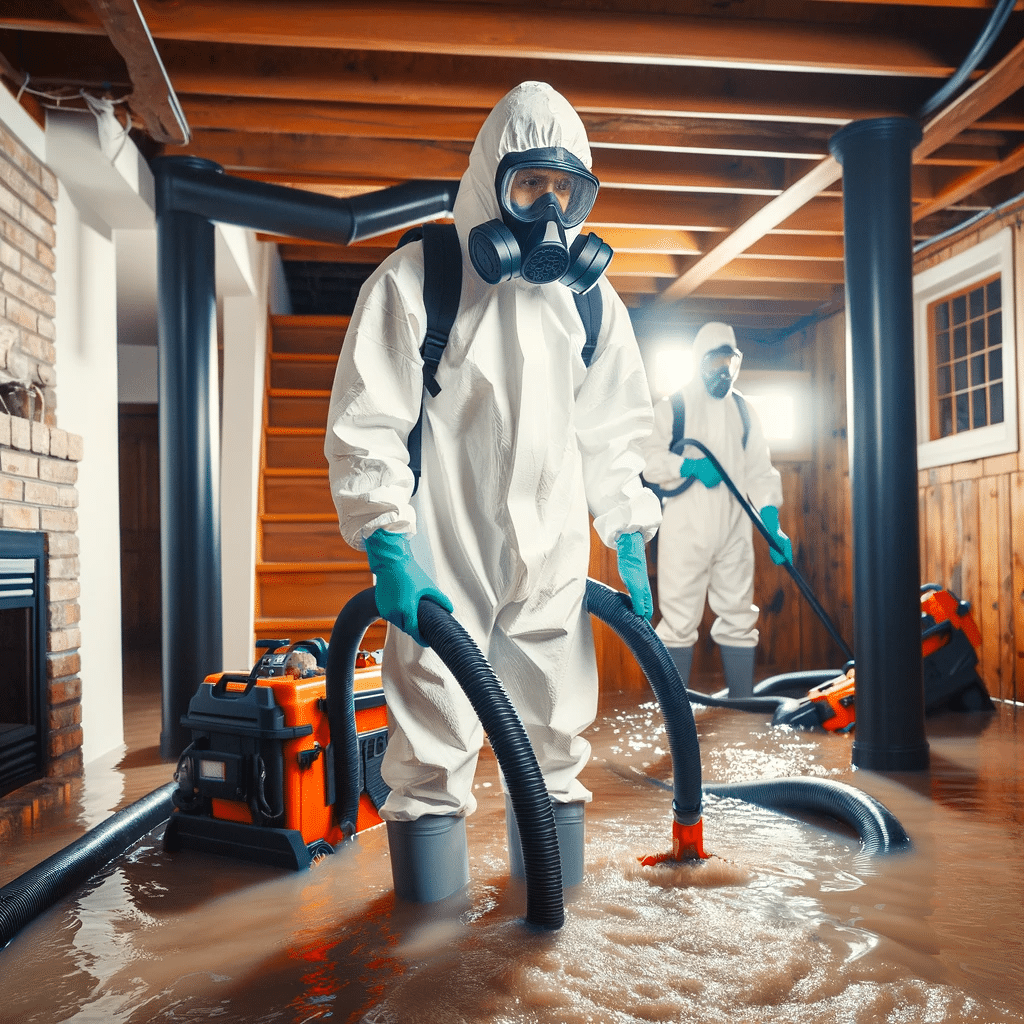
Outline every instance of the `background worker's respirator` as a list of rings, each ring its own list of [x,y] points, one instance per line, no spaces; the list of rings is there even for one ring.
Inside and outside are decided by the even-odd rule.
[[[506,281],[517,275],[534,284],[560,283],[582,294],[595,284],[612,259],[612,249],[593,233],[578,236],[569,246],[565,232],[581,225],[593,206],[600,183],[572,153],[558,146],[507,154],[498,166],[495,185],[502,217],[474,227],[469,235],[469,255],[474,267],[483,280],[492,285]]]

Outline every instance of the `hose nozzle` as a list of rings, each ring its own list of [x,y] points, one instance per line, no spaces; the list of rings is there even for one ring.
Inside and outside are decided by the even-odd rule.
[[[702,817],[693,824],[685,824],[673,819],[672,836],[672,853],[655,854],[637,858],[643,866],[654,866],[669,861],[697,861],[710,858],[703,848],[703,830]]]

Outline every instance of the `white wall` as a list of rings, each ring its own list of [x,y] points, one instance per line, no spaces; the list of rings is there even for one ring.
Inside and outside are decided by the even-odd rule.
[[[244,239],[220,226],[217,234],[233,240],[230,254],[218,245],[218,278],[227,280],[229,268],[221,265],[231,258],[238,272],[235,287],[220,283],[223,332],[223,363],[221,459],[221,504],[222,608],[224,668],[240,672],[250,668],[254,654],[255,568],[259,473],[269,293],[277,255],[274,246],[256,242],[252,232],[244,232]]]
[[[56,384],[58,426],[84,437],[84,458],[78,469],[80,576],[83,761],[88,764],[123,744],[118,433],[118,315],[117,236],[153,229],[153,178],[137,147],[88,113],[48,112],[46,131],[46,162],[61,183],[57,205]]]
[[[114,242],[84,221],[65,188],[61,189],[57,204],[56,291],[57,419],[60,428],[82,435],[86,442],[78,478],[78,534],[80,550],[83,760],[87,763],[122,743],[121,687],[122,683],[117,389],[116,272]]]

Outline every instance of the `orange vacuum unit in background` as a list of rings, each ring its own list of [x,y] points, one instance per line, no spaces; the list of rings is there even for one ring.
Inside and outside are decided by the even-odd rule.
[[[970,613],[970,604],[934,583],[921,587],[922,662],[926,715],[945,711],[984,711],[993,709],[991,699],[976,669],[981,638],[980,632]],[[772,724],[784,724],[802,727],[820,727],[830,731],[845,732],[855,727],[855,669],[852,665],[846,673],[813,688],[795,705],[779,707]]]
[[[335,816],[335,748],[331,740],[326,701],[326,644],[320,638],[288,646],[288,641],[259,641],[265,652],[249,674],[219,673],[208,676],[196,692],[181,723],[192,729],[193,741],[181,756],[176,772],[175,808],[164,835],[165,849],[192,848],[285,867],[302,868],[330,853],[344,837]],[[354,680],[355,721],[359,748],[360,794],[356,832],[381,823],[378,810],[389,792],[380,775],[380,763],[387,744],[387,715],[377,658],[364,652],[358,657]]]

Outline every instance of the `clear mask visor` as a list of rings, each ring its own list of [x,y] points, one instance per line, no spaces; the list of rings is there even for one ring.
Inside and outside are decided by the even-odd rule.
[[[580,164],[578,169],[568,165],[565,160],[539,158],[528,162],[512,162],[507,159],[500,179],[498,197],[503,209],[520,222],[529,223],[548,215],[552,209],[564,228],[573,228],[582,223],[592,208],[598,192],[598,180]],[[534,151],[522,157],[538,157],[541,151]]]

